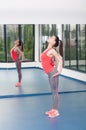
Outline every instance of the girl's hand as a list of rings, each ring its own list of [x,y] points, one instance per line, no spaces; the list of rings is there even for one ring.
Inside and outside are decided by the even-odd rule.
[[[56,73],[51,77],[54,77],[60,74],[58,72]]]

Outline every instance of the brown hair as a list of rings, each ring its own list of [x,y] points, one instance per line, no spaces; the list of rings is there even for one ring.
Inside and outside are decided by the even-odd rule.
[[[21,51],[25,50],[24,49],[23,43],[20,39],[19,42],[18,46],[22,47],[21,48]]]
[[[63,43],[60,39],[59,48],[59,52],[62,57],[63,57]]]
[[[54,46],[55,47],[59,46],[59,52],[62,57],[63,57],[63,43],[59,38],[58,36],[54,36],[57,38],[55,40],[56,42]]]

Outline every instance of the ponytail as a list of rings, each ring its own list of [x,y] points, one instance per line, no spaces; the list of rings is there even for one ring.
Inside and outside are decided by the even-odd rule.
[[[62,57],[63,57],[63,43],[60,39],[59,41],[59,52]]]
[[[55,35],[56,39],[55,38],[56,43],[55,43],[54,47],[59,47],[59,53],[63,58],[63,43],[59,38],[59,37]]]
[[[24,49],[23,43],[20,39],[19,41],[19,45],[17,45],[21,47],[21,51],[25,50]]]

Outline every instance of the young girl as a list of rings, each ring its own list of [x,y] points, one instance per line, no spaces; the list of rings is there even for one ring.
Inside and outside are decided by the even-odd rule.
[[[22,61],[24,57],[23,52],[23,42],[19,40],[17,40],[13,43],[15,43],[14,47],[10,50],[12,51],[10,51],[12,60],[15,61],[16,65],[16,67],[18,74],[18,82],[16,83],[16,87],[22,86],[21,85],[22,76],[21,69],[21,61]]]
[[[49,38],[47,42],[48,42],[48,44],[47,48],[41,55],[41,61],[44,72],[48,75],[49,81],[51,87],[52,97],[52,106],[51,110],[47,111],[48,112],[44,113],[50,117],[54,117],[59,116],[58,105],[59,100],[58,91],[58,75],[61,74],[62,68],[62,62],[63,50],[62,46],[63,48],[63,44],[61,40],[60,41],[58,36],[53,36]],[[55,50],[58,45],[59,49],[59,51],[58,54],[56,50]]]

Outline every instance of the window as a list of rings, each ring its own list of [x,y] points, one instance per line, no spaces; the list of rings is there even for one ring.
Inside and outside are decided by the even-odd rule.
[[[79,71],[86,72],[86,25],[82,24],[68,25],[67,23],[66,25],[62,25],[62,30],[63,30],[62,34],[63,38],[63,43],[65,44],[64,49],[64,66],[67,68],[74,69]]]
[[[86,50],[85,39],[85,35],[86,37],[85,32],[85,25],[78,25],[78,33],[77,31],[78,35],[78,38],[79,36],[78,41],[78,61],[79,59],[78,64],[78,69],[84,71],[85,71],[85,63],[86,59],[85,58],[86,54]]]
[[[34,59],[34,51],[35,41],[34,36],[35,38],[34,29],[34,25],[29,25],[31,24],[27,25],[26,24],[24,25],[8,24],[6,25],[0,25],[0,61],[3,62],[12,62],[11,56],[10,55],[10,51],[11,49],[14,45],[14,41],[18,39],[23,41],[24,43],[24,50],[25,58],[30,61],[33,61]]]
[[[18,39],[19,39],[18,36],[18,25],[12,25],[14,24],[10,25],[6,25],[6,30],[3,31],[6,31],[6,43],[4,44],[6,44],[5,48],[6,46],[6,51],[4,52],[7,52],[7,56],[6,59],[7,63],[9,61],[11,61],[10,53],[10,49],[14,46],[14,41]]]
[[[24,53],[25,59],[27,59],[29,61],[34,61],[34,53],[35,41],[34,36],[35,38],[34,34],[35,36],[34,31],[35,33],[34,26],[35,25],[21,25],[22,30],[21,28],[22,31],[22,37],[21,35],[22,39],[22,40],[24,43]]]
[[[5,61],[5,51],[4,38],[4,30],[3,25],[0,25],[0,62]]]

